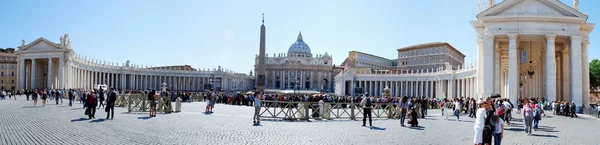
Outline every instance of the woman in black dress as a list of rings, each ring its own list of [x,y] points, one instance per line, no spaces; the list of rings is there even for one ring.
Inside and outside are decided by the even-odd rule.
[[[41,94],[42,94],[41,96],[42,98],[42,100],[43,108],[46,104],[47,96],[46,91],[41,91],[40,95]]]
[[[37,89],[32,93],[32,99],[34,102],[34,107],[38,106],[37,105],[38,92]]]

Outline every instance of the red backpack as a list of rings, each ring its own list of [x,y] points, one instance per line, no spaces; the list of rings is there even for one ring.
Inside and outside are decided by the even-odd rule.
[[[502,105],[498,108],[497,115],[499,116],[504,115],[505,110],[505,106],[503,105]]]
[[[95,104],[95,96],[92,94],[90,94],[87,100],[88,102],[86,103],[91,104]]]

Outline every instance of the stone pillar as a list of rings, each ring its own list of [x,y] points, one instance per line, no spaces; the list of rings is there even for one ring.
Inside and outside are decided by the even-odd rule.
[[[58,57],[58,63],[59,67],[58,72],[58,82],[54,84],[56,84],[58,89],[64,89],[65,87],[65,80],[63,79],[64,77],[64,70],[65,66],[64,65],[64,60],[65,62],[64,58],[60,57],[59,59]]]
[[[546,88],[545,92],[546,94],[546,98],[553,101],[556,100],[556,94],[555,90],[557,89],[556,86],[556,74],[555,53],[555,43],[556,35],[546,35],[546,42],[547,42],[545,58],[546,58],[546,68],[547,68],[545,72],[546,77]]]
[[[518,80],[518,75],[519,77],[518,70],[518,62],[519,60],[517,54],[518,53],[517,46],[517,35],[511,34],[512,35],[508,35],[509,39],[509,55],[508,76],[508,88],[509,92],[507,97],[509,98],[511,102],[517,102],[519,85]]]
[[[582,55],[582,68],[583,72],[582,76],[583,82],[582,87],[583,85],[582,98],[583,99],[582,101],[585,106],[586,107],[590,107],[590,97],[589,99],[590,91],[589,71],[588,48],[589,44],[589,43],[587,40],[583,42],[581,47]]]
[[[47,79],[47,84],[46,88],[51,89],[55,88],[54,87],[53,83],[54,81],[54,73],[53,73],[54,71],[53,58],[48,58],[48,62]]]
[[[581,76],[583,72],[582,67],[582,61],[581,56],[582,58],[581,47],[581,36],[571,36],[571,46],[569,54],[569,59],[570,65],[569,69],[570,73],[570,93],[571,101],[574,101],[578,108],[577,107],[577,112],[579,112],[579,107],[581,106],[583,93],[582,84],[583,81]]]
[[[501,71],[500,69],[501,63],[500,54],[500,50],[495,47],[494,48],[494,66],[495,64],[494,71],[494,89],[493,93],[496,94],[500,94],[500,75]]]
[[[486,35],[484,39],[483,58],[483,65],[477,66],[483,68],[483,73],[480,79],[482,83],[480,86],[483,87],[482,92],[483,90],[482,95],[483,97],[488,96],[492,94],[494,90],[494,59],[495,58],[494,51],[495,46],[494,43],[494,36],[489,34],[487,35]]]

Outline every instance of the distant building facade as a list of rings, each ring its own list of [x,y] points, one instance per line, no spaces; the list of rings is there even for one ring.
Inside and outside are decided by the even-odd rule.
[[[451,70],[452,69],[458,69],[457,67],[464,65],[464,61],[465,55],[459,51],[451,45],[445,42],[436,42],[432,43],[428,43],[416,45],[411,46],[398,49],[398,69],[405,70],[410,70],[414,71],[431,69],[435,70],[438,68],[448,66],[452,66]]]
[[[392,70],[397,68],[398,61],[395,59],[389,59],[374,55],[366,53],[355,51],[350,51],[348,56],[341,65],[341,66],[353,68],[370,68],[374,70]]]
[[[155,67],[151,67],[148,69],[152,69],[167,70],[174,70],[191,71],[196,71],[198,70],[194,68],[189,65],[176,65],[174,66],[163,66]]]
[[[15,53],[14,54],[15,50],[14,48],[8,48],[4,49],[0,49],[0,88],[4,89],[5,90],[11,90],[15,89],[18,84],[17,77],[18,72],[17,65],[17,57]]]

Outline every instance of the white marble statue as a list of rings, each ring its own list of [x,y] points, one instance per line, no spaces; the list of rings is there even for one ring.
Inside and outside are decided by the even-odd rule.
[[[577,10],[579,10],[578,5],[579,7],[579,0],[573,0],[573,8]]]
[[[482,0],[479,0],[477,5],[478,13],[481,13],[482,11]]]
[[[489,8],[495,5],[495,0],[487,0],[487,8]]]
[[[69,35],[68,34],[64,34],[64,36],[61,36],[60,40],[61,42],[61,46],[68,49],[71,49],[71,45],[70,42],[71,44],[69,37]]]

